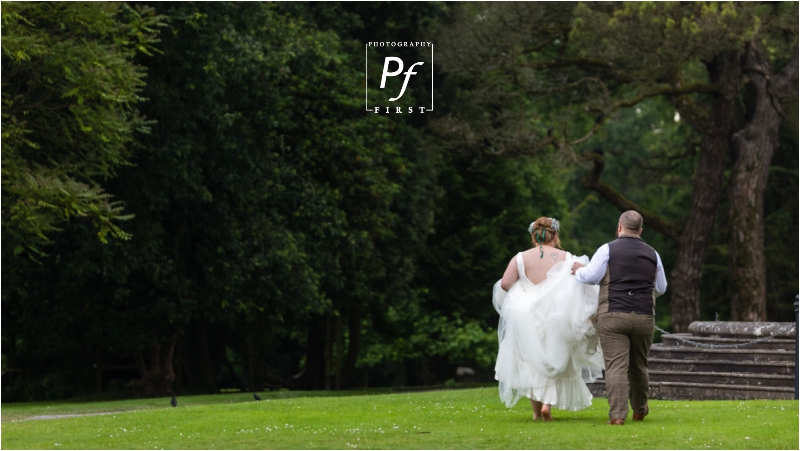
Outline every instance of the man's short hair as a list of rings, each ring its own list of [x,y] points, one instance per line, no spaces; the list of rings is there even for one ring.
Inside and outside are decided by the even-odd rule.
[[[625,229],[638,232],[642,227],[643,223],[643,219],[641,215],[637,212],[633,210],[629,210],[620,215],[619,222],[623,227]]]

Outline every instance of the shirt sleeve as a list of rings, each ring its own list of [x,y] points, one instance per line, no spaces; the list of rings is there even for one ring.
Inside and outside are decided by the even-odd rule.
[[[579,268],[576,272],[575,275],[578,281],[585,284],[599,284],[602,280],[607,270],[609,258],[609,248],[608,244],[604,244],[595,253],[587,266]]]
[[[663,265],[659,255],[656,251],[657,259],[657,269],[655,283],[655,290],[656,296],[661,296],[666,292],[667,286],[667,282]]]

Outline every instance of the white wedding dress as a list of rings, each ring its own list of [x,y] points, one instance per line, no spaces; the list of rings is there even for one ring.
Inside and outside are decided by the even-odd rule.
[[[547,273],[547,278],[538,284],[533,284],[526,276],[521,252],[516,258],[519,278],[507,292],[500,287],[500,280],[494,287],[493,305],[500,315],[498,330],[499,348],[495,370],[501,400],[510,408],[523,396],[565,410],[581,410],[591,405],[592,396],[586,384],[601,377],[604,364],[596,330],[590,319],[597,311],[599,286],[579,283],[571,273],[572,264],[577,261],[585,266],[589,261],[587,256],[576,257],[568,253],[564,261],[556,263]]]

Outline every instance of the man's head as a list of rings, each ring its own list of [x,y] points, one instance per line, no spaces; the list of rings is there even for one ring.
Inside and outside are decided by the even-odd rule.
[[[617,231],[617,235],[641,235],[642,231],[643,219],[639,213],[633,210],[629,210],[620,215]]]

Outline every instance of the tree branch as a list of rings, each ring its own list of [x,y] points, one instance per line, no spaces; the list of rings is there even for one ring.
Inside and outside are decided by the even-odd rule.
[[[581,155],[581,159],[585,161],[593,161],[593,167],[588,176],[584,179],[583,184],[584,188],[595,191],[621,211],[634,210],[640,213],[644,219],[644,223],[656,231],[673,240],[679,241],[681,232],[680,228],[670,222],[665,220],[656,214],[646,210],[628,199],[618,191],[609,185],[599,180],[601,174],[604,168],[604,158],[599,153],[590,152]]]
[[[754,68],[748,67],[747,70],[759,72],[765,77],[767,83],[769,96],[773,107],[778,113],[782,119],[788,122],[792,120],[786,113],[784,107],[787,102],[783,99],[795,97],[796,99],[798,79],[798,50],[796,46],[793,50],[793,55],[789,63],[776,75],[772,77],[767,73],[759,68]],[[789,93],[788,95],[780,96],[782,92]],[[798,119],[795,116],[794,120]]]
[[[780,71],[774,78],[774,83],[776,91],[780,92],[783,91],[793,90],[797,88],[798,78],[798,49],[796,45],[793,50],[793,55],[790,61]]]
[[[691,101],[687,94],[699,92],[713,93],[719,91],[715,85],[700,83],[680,84],[676,86],[666,85],[638,94],[634,98],[611,103],[607,87],[601,80],[594,77],[584,77],[576,81],[561,86],[540,90],[526,90],[533,94],[542,94],[577,86],[583,83],[593,82],[600,85],[606,96],[606,102],[610,105],[606,108],[587,105],[587,110],[604,115],[619,109],[635,106],[647,98],[659,96],[665,96],[676,97],[684,100],[684,110],[692,109],[693,113],[689,114],[693,123],[689,124],[693,126],[698,125],[700,132],[705,125],[707,114],[702,108]],[[600,117],[595,122],[599,124],[604,121],[605,117]]]
[[[611,70],[622,70],[612,62],[585,58],[560,58],[545,62],[528,64],[528,67],[534,69],[542,69],[576,66],[598,67]]]
[[[798,59],[797,46],[793,48],[792,58],[779,73],[773,75],[769,61],[764,48],[755,42],[747,44],[746,61],[741,70],[744,73],[750,74],[750,80],[758,87],[763,82],[767,98],[772,108],[786,124],[791,124],[796,131],[797,118],[787,114],[786,108],[792,100],[796,106],[798,75]],[[787,93],[782,95],[779,93]]]
[[[576,145],[587,140],[597,132],[601,127],[604,120],[604,116],[597,117],[597,119],[592,129],[587,134],[580,138],[570,142],[570,146]]]
[[[573,82],[543,89],[525,89],[526,92],[536,95],[541,94],[548,94],[557,91],[562,91],[580,86],[581,84],[588,83],[597,83],[603,90],[607,103],[610,103],[610,99],[607,85],[601,80],[595,77],[583,77]],[[521,82],[516,84],[521,85]]]
[[[660,95],[673,96],[677,96],[686,94],[699,92],[712,93],[718,92],[718,88],[714,85],[701,83],[692,83],[678,86],[664,86],[648,92],[641,93],[632,99],[617,102],[612,106],[615,109],[634,106],[647,98]]]
[[[525,54],[536,52],[540,50],[550,44],[556,39],[561,36],[565,35],[570,29],[570,27],[560,27],[551,31],[549,36],[540,43],[524,49],[520,53]]]

